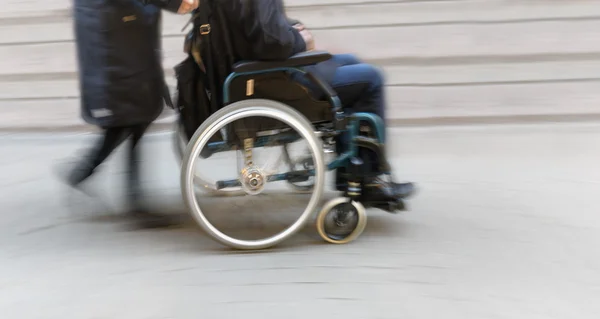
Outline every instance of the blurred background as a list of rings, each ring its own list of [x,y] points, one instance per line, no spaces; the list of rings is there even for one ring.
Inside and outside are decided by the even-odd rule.
[[[596,112],[599,60],[598,1],[588,0],[563,1],[549,0],[495,0],[397,1],[287,0],[288,15],[304,22],[313,32],[319,47],[336,52],[352,52],[364,59],[381,66],[387,74],[391,118],[399,122],[419,123],[442,119],[507,118],[551,117],[561,119],[568,118],[593,117]],[[80,125],[73,38],[68,0],[4,0],[1,10],[0,41],[1,99],[6,101],[1,119],[2,127],[59,127]],[[174,84],[173,67],[184,58],[181,30],[188,17],[164,13],[164,64],[170,84]]]
[[[123,156],[114,155],[96,181],[102,200],[66,198],[65,191],[52,175],[51,166],[85,146],[95,129],[81,121],[70,0],[0,0],[0,130],[2,189],[0,196],[0,311],[7,318],[228,318],[322,318],[327,317],[370,318],[598,318],[600,290],[600,167],[600,0],[388,0],[286,0],[288,15],[303,22],[315,34],[317,48],[337,53],[352,53],[383,68],[387,78],[388,113],[390,120],[390,157],[398,178],[418,182],[421,191],[410,203],[410,210],[397,216],[373,210],[365,234],[349,245],[323,245],[312,225],[290,242],[268,252],[245,254],[233,252],[209,240],[191,220],[182,229],[158,232],[123,233],[111,220],[122,199]],[[147,138],[145,179],[157,209],[186,216],[179,192],[179,170],[171,135],[175,113],[166,109]],[[164,65],[169,85],[176,84],[172,68],[184,58],[182,29],[188,17],[164,13]]]

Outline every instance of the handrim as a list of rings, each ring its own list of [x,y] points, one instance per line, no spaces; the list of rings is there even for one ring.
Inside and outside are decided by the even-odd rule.
[[[202,177],[194,172],[195,177],[194,182],[197,188],[203,191],[209,192],[216,195],[241,196],[246,194],[241,187],[235,187],[223,189],[216,189],[205,187],[206,184],[211,184]],[[182,128],[182,124],[178,121],[176,121],[175,125],[174,144],[175,142],[176,153],[180,162],[184,159],[184,153],[186,148],[189,143],[185,143],[186,138]]]
[[[310,123],[302,114],[288,106],[278,102],[260,99],[241,101],[230,105],[216,112],[200,126],[186,147],[182,163],[181,184],[184,201],[202,228],[214,239],[228,246],[239,249],[263,249],[276,245],[299,231],[307,222],[319,203],[324,189],[325,167],[320,141],[316,136]],[[280,233],[261,240],[240,240],[224,234],[211,224],[204,215],[198,204],[194,190],[194,171],[195,164],[203,147],[207,144],[209,138],[226,125],[236,120],[252,116],[269,117],[284,122],[296,131],[307,141],[315,162],[315,184],[311,198],[303,213],[293,224]]]

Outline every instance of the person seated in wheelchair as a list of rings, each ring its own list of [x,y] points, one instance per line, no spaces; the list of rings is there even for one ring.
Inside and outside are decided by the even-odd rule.
[[[232,5],[226,7],[229,25],[233,38],[235,50],[241,60],[285,60],[301,52],[315,50],[315,41],[312,35],[302,23],[287,17],[283,0],[251,0],[247,1],[231,0]],[[345,112],[364,112],[373,113],[385,120],[384,80],[380,71],[372,65],[363,62],[351,54],[333,54],[331,59],[312,66],[304,67],[305,71],[309,72],[323,80],[337,93]],[[378,176],[374,171],[373,177],[365,183],[363,192],[368,201],[400,200],[411,196],[415,191],[414,183],[394,183]],[[318,98],[322,96],[318,88],[301,74],[294,74],[294,79],[312,91]],[[361,158],[367,166],[376,169],[379,159],[373,153],[361,152]],[[341,191],[346,191],[345,173],[339,169],[336,173],[336,188]],[[347,141],[343,135],[336,144],[338,154],[342,152]],[[361,131],[368,135],[369,127],[361,127]]]

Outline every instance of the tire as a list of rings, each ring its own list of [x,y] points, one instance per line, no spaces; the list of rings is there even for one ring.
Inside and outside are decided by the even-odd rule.
[[[265,249],[276,245],[293,235],[303,228],[312,216],[320,202],[324,190],[326,167],[320,139],[315,135],[313,126],[302,114],[290,107],[281,103],[269,100],[258,99],[240,101],[227,106],[214,113],[199,127],[185,149],[183,158],[180,179],[183,199],[188,208],[201,227],[215,240],[227,246],[238,249],[249,250]],[[308,205],[300,216],[293,224],[277,234],[269,237],[257,240],[242,240],[228,236],[212,225],[201,210],[196,199],[194,180],[195,176],[194,168],[201,151],[209,139],[213,135],[224,126],[236,120],[252,116],[269,117],[282,121],[298,132],[308,143],[308,147],[314,159],[314,187]]]

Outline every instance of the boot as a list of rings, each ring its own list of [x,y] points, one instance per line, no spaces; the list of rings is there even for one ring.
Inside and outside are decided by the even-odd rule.
[[[74,165],[61,164],[55,167],[55,174],[59,180],[71,188],[77,190],[90,196],[92,195],[91,191],[85,187],[84,188],[84,183],[88,178],[92,176],[95,170],[95,166],[93,164],[88,158],[84,158]]]
[[[414,195],[416,191],[416,186],[412,183],[397,183],[390,181],[386,181],[378,177],[370,180],[363,186],[363,195],[366,201],[380,202],[395,201],[406,199]]]
[[[81,186],[80,185],[92,175],[97,167],[103,163],[116,147],[127,137],[123,128],[115,127],[113,128],[105,128],[102,136],[98,139],[90,150],[86,151],[86,153],[78,163],[73,168],[61,167],[57,168],[57,174],[61,180],[71,187],[81,190]]]

